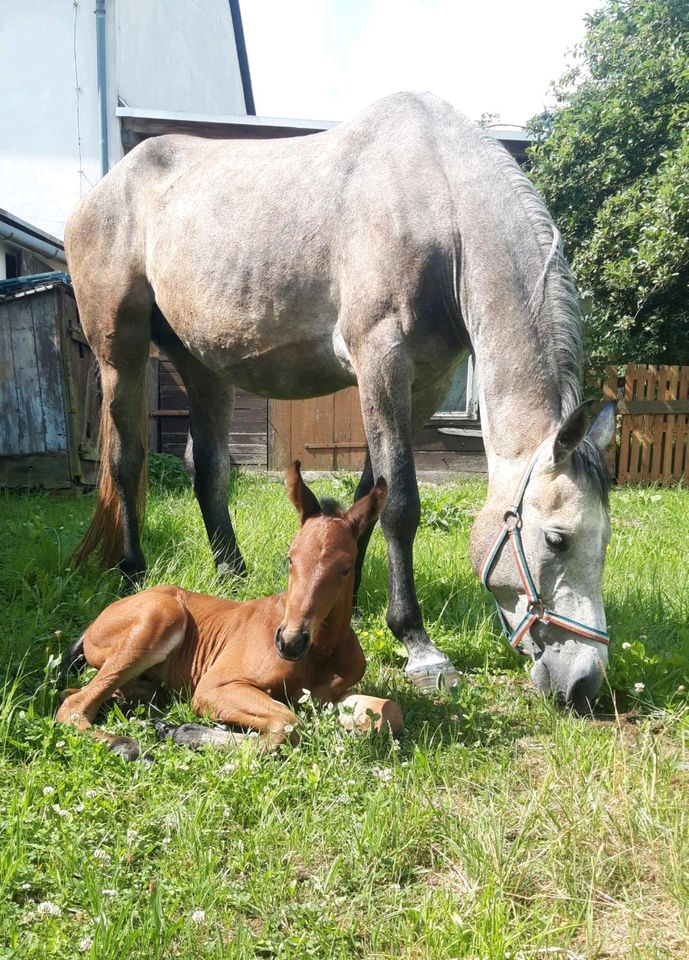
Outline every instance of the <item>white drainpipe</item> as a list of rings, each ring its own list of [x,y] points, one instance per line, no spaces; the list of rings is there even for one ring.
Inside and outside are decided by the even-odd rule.
[[[0,238],[5,239],[16,245],[26,248],[41,256],[60,261],[62,263],[66,263],[66,256],[63,248],[47,242],[32,235],[24,231],[19,227],[7,224],[0,220]]]

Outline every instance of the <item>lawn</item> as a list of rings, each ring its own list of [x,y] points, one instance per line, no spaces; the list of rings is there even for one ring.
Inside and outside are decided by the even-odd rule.
[[[3,696],[0,708],[0,958],[93,958],[97,960],[235,958],[449,960],[453,958],[646,960],[689,956],[689,564],[689,492],[623,489],[612,493],[613,536],[606,572],[606,604],[612,637],[610,681],[603,707],[614,719],[576,719],[534,695],[521,662],[500,640],[489,598],[468,565],[468,529],[486,491],[480,481],[422,488],[424,518],[416,546],[417,583],[430,634],[463,671],[461,689],[426,700],[403,679],[401,652],[386,628],[384,541],[375,533],[365,572],[360,633],[370,663],[363,687],[398,699],[407,725],[398,741],[347,734],[328,711],[318,712],[306,701],[301,741],[275,755],[257,755],[250,742],[226,754],[155,747],[155,763],[127,765],[90,738],[54,726],[55,666],[60,653],[119,591],[116,574],[69,570],[69,555],[90,515],[94,499],[31,495],[0,495]],[[230,492],[239,538],[251,572],[243,583],[217,582],[195,501],[175,463],[154,459],[145,548],[151,564],[147,583],[171,582],[229,596],[249,597],[282,589],[286,576],[284,557],[297,520],[280,484],[262,475],[238,474]],[[114,707],[105,719],[108,729],[135,734],[152,747],[155,737],[146,711],[127,717]],[[349,500],[354,480],[347,476],[317,481],[316,491]],[[181,701],[168,712],[176,719],[192,718]]]

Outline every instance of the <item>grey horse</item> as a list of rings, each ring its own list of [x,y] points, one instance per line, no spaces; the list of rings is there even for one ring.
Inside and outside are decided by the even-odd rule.
[[[509,634],[532,616],[518,645],[534,659],[533,677],[540,688],[583,710],[594,700],[608,662],[601,578],[609,530],[602,452],[613,430],[612,414],[605,410],[589,428],[588,408],[580,403],[581,351],[578,303],[556,230],[538,195],[502,147],[437,97],[404,93],[385,98],[348,123],[316,136],[274,141],[220,141],[173,135],[147,140],[125,157],[79,204],[65,228],[67,256],[84,331],[100,365],[103,392],[102,473],[97,511],[77,556],[81,560],[98,547],[104,562],[135,578],[145,569],[140,536],[145,485],[144,381],[151,338],[166,352],[181,374],[189,394],[195,491],[218,565],[239,571],[244,567],[228,513],[229,435],[235,386],[273,398],[306,398],[358,384],[370,456],[356,494],[360,498],[381,475],[389,480],[389,497],[380,521],[387,545],[389,576],[388,625],[409,652],[407,674],[422,687],[456,679],[453,665],[428,639],[415,591],[412,556],[420,509],[411,439],[440,405],[458,363],[473,349],[480,374],[480,408],[490,475],[487,501],[474,526],[470,553],[479,570],[529,465],[518,521],[522,551],[539,595],[530,597],[511,551],[501,547],[491,560],[490,584]],[[541,615],[546,607],[559,613],[560,621]],[[566,622],[588,628],[576,633]]]

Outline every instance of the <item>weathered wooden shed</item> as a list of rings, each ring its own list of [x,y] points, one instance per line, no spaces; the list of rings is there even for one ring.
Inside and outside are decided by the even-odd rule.
[[[92,355],[79,325],[75,301],[67,275],[63,273],[49,273],[0,282],[0,487],[25,487],[68,488],[76,484],[91,485],[96,479],[99,406],[97,379]]]

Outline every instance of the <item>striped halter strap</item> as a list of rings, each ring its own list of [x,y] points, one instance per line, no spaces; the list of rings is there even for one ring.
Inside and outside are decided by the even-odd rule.
[[[479,577],[484,586],[489,589],[489,575],[505,542],[509,539],[516,566],[527,602],[527,611],[514,630],[510,629],[502,609],[495,599],[495,604],[504,633],[510,646],[524,656],[530,656],[522,645],[532,626],[538,621],[560,627],[574,634],[608,645],[610,636],[606,632],[559,614],[545,607],[532,578],[525,556],[521,535],[523,498],[534,469],[542,453],[552,442],[556,434],[552,434],[538,447],[527,464],[513,503],[505,513],[502,526],[488,551],[479,571]]]

